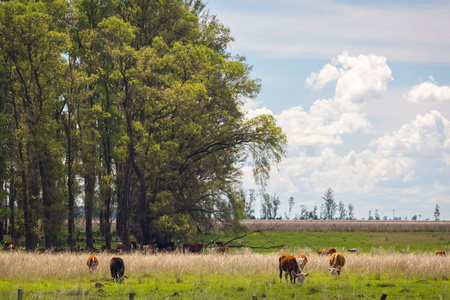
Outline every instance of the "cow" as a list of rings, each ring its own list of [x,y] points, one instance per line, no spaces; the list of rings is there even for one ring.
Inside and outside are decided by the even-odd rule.
[[[172,252],[176,250],[175,246],[173,242],[169,242],[165,243],[158,243],[156,244],[156,248],[157,248],[159,252]]]
[[[89,271],[92,273],[96,273],[97,265],[98,267],[99,262],[96,256],[92,255],[90,255],[87,260],[87,266],[89,267]]]
[[[297,256],[297,260],[299,265],[300,271],[302,271],[306,265],[308,261],[307,256],[304,254],[300,254]]]
[[[183,244],[183,253],[187,252],[196,253],[203,253],[204,245],[202,242],[192,242],[194,243]]]
[[[345,258],[343,254],[336,252],[337,253],[333,253],[330,258],[329,263],[331,267],[329,270],[330,270],[331,276],[335,278],[335,277],[340,276],[340,272],[341,268],[345,265]]]
[[[116,249],[118,250],[125,251],[127,250],[127,248],[126,244],[122,243],[117,243]]]
[[[436,250],[435,254],[437,255],[435,256],[446,256],[446,252],[443,250]]]
[[[110,248],[105,244],[101,246],[101,251],[104,252],[110,250]]]
[[[130,248],[131,250],[135,250],[139,247],[137,247],[137,242],[135,240],[131,240],[130,243]]]
[[[217,247],[216,250],[217,253],[221,253],[223,254],[230,253],[230,247],[226,246],[222,246],[224,247]]]
[[[13,250],[14,248],[14,246],[13,241],[6,241],[5,243],[4,241],[3,248],[5,250],[11,250],[11,247],[9,246],[13,245]]]
[[[333,247],[328,250],[328,255],[332,255],[332,254],[337,252],[336,248]]]
[[[122,284],[124,282],[124,278],[128,278],[128,277],[124,275],[125,268],[123,260],[119,257],[113,257],[110,261],[110,269],[112,278],[117,279],[119,279],[119,282]]]
[[[303,284],[305,280],[305,277],[309,275],[308,273],[301,273],[296,257],[293,256],[288,254],[284,254],[279,257],[280,282],[281,284],[281,281],[283,270],[285,273],[286,284],[288,282],[287,277],[289,274],[291,284],[294,283],[295,285],[295,279],[298,278],[299,284]]]
[[[145,254],[149,253],[153,254],[157,252],[157,248],[156,245],[143,245],[142,247],[142,251],[143,250]]]
[[[317,250],[317,254],[320,256],[323,256],[328,255],[328,250]]]

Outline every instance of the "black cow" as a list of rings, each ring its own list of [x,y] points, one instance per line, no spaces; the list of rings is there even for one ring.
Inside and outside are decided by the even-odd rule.
[[[110,261],[110,266],[111,276],[116,279],[119,279],[120,283],[122,283],[124,282],[124,278],[128,278],[128,277],[124,275],[124,269],[125,271],[124,263],[122,259],[118,257],[113,257]]]
[[[171,252],[175,251],[176,248],[173,242],[170,242],[166,243],[158,243],[156,244],[156,248],[157,248],[159,252]]]

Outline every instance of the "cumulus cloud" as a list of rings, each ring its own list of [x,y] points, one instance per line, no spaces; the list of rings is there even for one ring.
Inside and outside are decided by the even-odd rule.
[[[407,96],[407,100],[411,102],[418,103],[428,103],[437,102],[450,101],[450,86],[438,86],[434,81],[433,77],[430,77],[430,81],[425,82],[415,86],[408,92]]]
[[[339,76],[339,70],[334,66],[330,64],[326,64],[319,73],[315,73],[313,72],[307,77],[306,82],[305,81],[307,87],[310,87],[314,89],[319,90],[326,86],[327,83],[336,80]]]
[[[388,82],[392,80],[392,73],[386,61],[386,57],[374,55],[374,54],[354,56],[350,56],[347,52],[344,52],[331,62],[334,65],[326,64],[319,73],[311,73],[305,81],[306,86],[316,89],[321,89],[330,81],[337,80],[335,92],[335,99],[339,102],[347,103],[363,101],[369,95],[377,96],[386,90]]]
[[[450,204],[450,196],[447,196],[450,179],[450,122],[439,110],[432,110],[427,113],[421,113],[395,130],[374,138],[369,143],[369,137],[365,134],[376,134],[364,112],[367,107],[364,103],[369,101],[374,104],[373,98],[382,96],[393,76],[384,57],[372,55],[351,56],[344,52],[317,73],[311,73],[305,83],[310,87],[318,90],[334,82],[336,86],[334,96],[328,99],[316,99],[307,110],[301,106],[295,106],[276,114],[260,104],[252,102],[247,103],[248,115],[253,116],[263,113],[274,115],[288,140],[288,153],[278,169],[274,168],[271,175],[271,182],[266,192],[279,194],[280,199],[287,199],[292,196],[302,198],[303,203],[320,204],[320,197],[327,188],[332,187],[337,193],[336,198],[347,203],[352,202],[358,208],[378,207],[382,214],[382,208],[390,211],[403,201],[409,203],[417,201],[416,210],[411,209],[404,213],[410,216],[417,213],[431,203]],[[352,150],[351,142],[363,136],[368,142],[366,147],[358,151],[338,151],[339,147]],[[247,182],[250,177],[249,172],[245,172]]]
[[[439,157],[444,153],[450,153],[450,122],[437,111],[432,111],[424,115],[419,115],[410,123],[402,126],[401,129],[392,134],[381,137],[371,142],[370,146],[376,146],[378,152],[382,153],[386,156],[393,156],[416,157],[424,158],[428,157],[433,158],[440,158],[445,162],[444,157]]]

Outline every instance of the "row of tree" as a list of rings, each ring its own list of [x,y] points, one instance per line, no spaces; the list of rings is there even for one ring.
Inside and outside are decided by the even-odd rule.
[[[318,210],[318,206],[313,206],[313,209],[309,211],[305,205],[300,205],[301,210],[300,214],[296,214],[295,218],[305,220],[309,219],[312,220],[316,220],[320,219],[327,220],[335,219],[342,220],[346,219],[349,220],[354,220],[354,207],[350,202],[346,208],[345,204],[340,200],[338,204],[334,199],[334,191],[329,187],[322,198],[325,202],[320,205],[320,213]],[[282,219],[281,215],[278,216],[279,207],[281,202],[278,195],[270,195],[264,190],[258,194],[260,195],[261,201],[260,219]],[[255,205],[257,201],[257,196],[254,190],[249,191],[248,200],[245,194],[242,194],[242,198],[245,199],[246,207],[246,217],[253,219],[255,218]],[[285,214],[284,219],[290,219],[292,210],[295,204],[294,198],[290,197],[288,201],[289,209],[289,214]]]
[[[198,231],[209,229],[216,220],[236,226],[244,213],[244,204],[240,196],[239,173],[241,164],[251,161],[256,179],[264,186],[273,162],[279,162],[285,151],[286,139],[272,117],[265,115],[248,120],[243,109],[243,98],[256,96],[260,88],[260,81],[250,78],[250,68],[242,57],[232,56],[226,49],[232,40],[229,30],[208,13],[201,0],[105,0],[51,0],[42,2],[30,1],[7,1],[0,4],[0,209],[8,219],[10,233],[16,241],[24,237],[26,249],[33,249],[42,237],[46,249],[67,242],[70,248],[74,248],[74,220],[79,205],[85,216],[86,248],[93,248],[93,216],[100,216],[100,230],[106,244],[110,247],[112,216],[116,214],[116,229],[127,246],[132,234],[143,244],[168,241],[174,237],[185,240]]]

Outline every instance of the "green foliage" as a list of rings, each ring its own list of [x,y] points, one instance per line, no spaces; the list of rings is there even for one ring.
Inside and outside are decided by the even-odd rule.
[[[76,199],[83,199],[86,223],[87,248],[92,248],[92,217],[99,213],[105,240],[110,242],[110,219],[112,210],[117,207],[119,233],[124,241],[133,233],[145,244],[177,237],[187,241],[196,231],[209,231],[214,221],[219,221],[230,228],[239,227],[238,220],[244,216],[245,204],[240,194],[240,165],[252,162],[256,181],[267,186],[271,166],[280,162],[285,152],[287,140],[273,117],[264,115],[248,120],[242,109],[243,99],[256,96],[260,89],[260,81],[250,77],[251,68],[243,57],[233,56],[226,50],[232,39],[229,32],[215,17],[203,12],[205,5],[202,1],[164,0],[101,1],[87,0],[47,2],[4,2],[0,7],[0,72],[1,76],[0,95],[5,104],[0,113],[2,130],[5,119],[12,123],[7,132],[11,137],[8,145],[10,152],[18,155],[4,156],[0,152],[0,169],[9,168],[12,176],[22,178],[18,202],[23,203],[27,249],[33,249],[36,236],[31,229],[42,223],[47,248],[56,245],[59,236],[63,236],[64,220],[68,219],[69,239],[73,239],[73,217]],[[279,200],[274,201],[272,215],[276,217]]]

